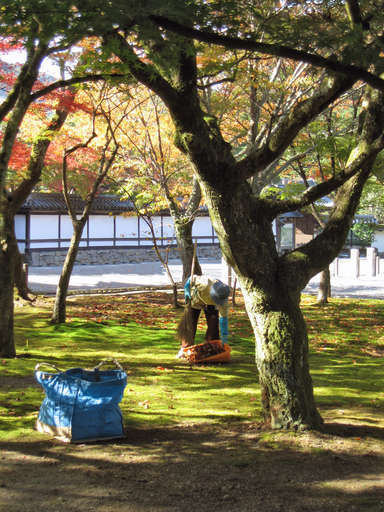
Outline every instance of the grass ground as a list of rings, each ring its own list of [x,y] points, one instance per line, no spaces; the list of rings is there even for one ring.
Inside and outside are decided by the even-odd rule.
[[[69,299],[68,324],[56,327],[49,325],[52,300],[41,298],[32,307],[20,301],[16,308],[16,334],[19,358],[0,361],[0,506],[9,511],[77,511],[83,508],[100,512],[122,511],[178,511],[191,510],[288,511],[363,510],[375,512],[384,511],[384,302],[367,300],[333,299],[327,308],[317,308],[312,297],[303,297],[303,306],[311,341],[310,362],[318,406],[325,420],[323,433],[266,432],[260,429],[260,405],[251,329],[240,300],[230,317],[232,360],[228,365],[192,367],[175,359],[178,348],[174,335],[176,324],[181,312],[173,309],[165,293],[134,295],[73,297]],[[79,366],[89,368],[109,357],[116,358],[128,373],[128,384],[121,404],[127,437],[120,441],[79,445],[64,445],[32,429],[44,394],[33,377],[35,364],[45,362],[63,369]],[[205,328],[202,320],[200,336]]]

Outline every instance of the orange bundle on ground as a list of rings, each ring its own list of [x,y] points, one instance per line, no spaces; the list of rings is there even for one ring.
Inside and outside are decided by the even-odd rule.
[[[225,362],[229,362],[230,358],[231,347],[225,343],[223,344],[221,340],[213,340],[202,344],[192,345],[188,346],[184,348],[184,358],[189,362],[194,364],[198,363],[213,362],[219,362],[217,363]]]

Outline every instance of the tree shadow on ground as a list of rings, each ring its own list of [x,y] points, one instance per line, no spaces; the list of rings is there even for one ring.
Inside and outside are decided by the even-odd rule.
[[[241,424],[224,426],[210,425],[196,425],[146,429],[128,428],[124,439],[115,442],[72,445],[64,445],[46,437],[43,441],[0,443],[1,465],[0,503],[8,512],[35,511],[76,512],[80,510],[110,512],[120,509],[124,511],[179,512],[189,511],[294,512],[364,511],[377,512],[384,510],[384,490],[382,477],[384,472],[384,449],[359,451],[359,443],[351,444],[350,438],[360,434],[363,427],[366,436],[383,440],[383,429],[339,424],[326,424],[327,433],[308,433],[269,437],[256,426]]]
[[[341,423],[337,423],[333,422],[331,423],[325,423],[323,429],[324,433],[342,438],[363,438],[367,437],[380,440],[384,440],[384,428],[374,426],[370,425],[360,425]]]

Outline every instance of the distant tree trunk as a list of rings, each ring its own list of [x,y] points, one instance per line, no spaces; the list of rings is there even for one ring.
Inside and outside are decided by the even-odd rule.
[[[12,243],[12,247],[15,270],[14,278],[15,280],[15,285],[17,289],[19,296],[24,300],[32,302],[33,300],[29,295],[31,292],[28,287],[28,277],[25,264],[18,248],[17,241],[15,234],[13,232]]]
[[[193,249],[194,247],[192,235],[192,230],[194,219],[187,221],[184,219],[176,219],[175,224],[175,232],[183,270],[182,279],[183,284],[190,277],[193,255]],[[194,270],[194,274],[201,275],[202,271],[196,254]]]
[[[194,250],[194,245],[192,235],[193,224],[197,214],[201,200],[201,189],[198,180],[194,176],[193,181],[192,189],[187,206],[185,210],[181,209],[171,194],[166,183],[164,185],[164,190],[168,203],[170,211],[174,224],[176,238],[182,264],[182,280],[183,285],[190,275]],[[196,253],[195,258],[194,273],[201,276],[202,272]]]
[[[150,216],[141,215],[141,217],[146,223],[149,228],[151,235],[155,251],[168,276],[170,282],[172,287],[172,303],[175,308],[181,307],[178,301],[177,288],[177,284],[174,279],[170,270],[168,262],[168,250],[165,255],[162,253],[161,249],[158,245],[156,236],[152,220]]]
[[[70,244],[62,269],[56,292],[55,301],[50,323],[55,324],[65,323],[66,319],[66,302],[70,279],[78,252],[80,242],[83,231],[85,225],[86,219],[83,219],[75,224],[73,233]]]
[[[331,279],[329,266],[320,273],[320,277],[319,288],[317,296],[317,304],[322,305],[326,305],[328,302],[328,298],[331,297]]]

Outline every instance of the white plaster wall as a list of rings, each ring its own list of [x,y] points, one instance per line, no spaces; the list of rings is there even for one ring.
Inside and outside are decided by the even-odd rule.
[[[58,239],[58,215],[31,215],[30,235],[31,239]],[[38,242],[36,243],[31,243],[31,248],[42,248],[57,247],[57,243],[53,242]]]
[[[133,241],[126,240],[129,238],[138,237],[138,221],[136,216],[116,216],[116,239],[117,237],[116,246],[124,246],[128,245],[136,246],[138,241],[131,240]]]
[[[374,234],[374,239],[371,245],[376,248],[377,248],[378,252],[384,252],[384,231],[376,231]]]
[[[69,216],[67,215],[61,215],[60,218],[60,224],[61,238],[64,239],[68,239],[68,241],[64,241],[60,242],[60,247],[69,247],[71,238],[73,233],[73,229],[72,222]],[[85,226],[83,231],[82,238],[86,238],[86,226]],[[79,246],[81,247],[85,247],[87,245],[86,242],[80,242]]]
[[[148,241],[140,240],[140,246],[153,246],[150,230],[143,219],[138,220],[136,216],[116,216],[116,246],[137,246],[137,240],[129,240],[129,238],[150,237]],[[54,214],[45,215],[33,214],[31,218],[31,224],[30,235],[31,239],[59,239],[59,216]],[[89,238],[113,238],[113,229],[114,217],[109,215],[91,215],[89,219]],[[64,248],[69,246],[73,231],[72,224],[69,215],[60,215],[60,227],[61,239],[68,239],[59,243],[56,242],[39,242],[31,243],[31,248]],[[163,233],[161,229],[161,216],[153,217],[153,223],[156,236],[160,239],[163,234],[163,244],[159,241],[159,245],[167,246],[170,238],[175,242],[175,234],[173,221],[171,216],[163,217]],[[212,236],[213,232],[210,217],[198,217],[194,223],[192,233],[199,243],[212,243]],[[21,214],[16,216],[16,230],[17,238],[23,239],[25,235],[25,216]],[[100,241],[89,242],[92,246],[104,246],[113,245],[112,241]],[[83,232],[82,238],[87,239],[87,224]],[[82,241],[79,247],[86,247],[88,242]],[[20,250],[24,252],[24,244],[19,244]],[[137,228],[140,223],[140,229]]]
[[[193,237],[197,237],[198,243],[212,243],[212,225],[209,217],[197,217],[194,222],[192,232]],[[211,238],[199,238],[199,237],[207,236]]]
[[[89,238],[113,238],[114,230],[114,217],[109,215],[91,215],[88,220],[89,226]],[[113,245],[113,241],[104,241],[102,240],[98,241],[90,241],[90,246],[100,246]],[[86,235],[86,232],[83,233]]]
[[[165,238],[169,237],[173,239],[175,238],[175,232],[173,220],[171,216],[164,216],[163,219],[163,237]]]
[[[15,218],[15,230],[16,238],[19,239],[25,239],[26,229],[26,219],[25,215],[16,215]],[[18,245],[20,252],[24,253],[25,249],[25,244],[23,243],[19,243]]]
[[[141,246],[153,246],[152,236],[150,228],[144,220],[140,218],[139,222],[140,228],[140,235],[142,238],[147,237],[151,238],[148,240],[141,240],[140,243]],[[161,237],[161,217],[152,217],[152,223],[156,237],[159,238]]]
[[[126,217],[122,215],[116,215],[116,245],[137,245],[137,242],[134,240],[127,240],[127,238],[138,237],[137,222],[137,217]]]

